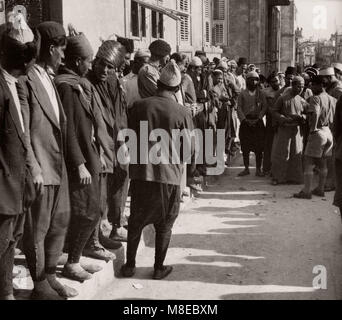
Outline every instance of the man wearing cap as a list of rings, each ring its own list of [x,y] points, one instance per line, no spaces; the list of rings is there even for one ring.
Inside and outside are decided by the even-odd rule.
[[[146,65],[142,67],[139,73],[138,81],[139,91],[142,98],[147,98],[155,95],[157,88],[157,83],[160,77],[160,72],[162,68],[166,65],[169,60],[171,52],[171,48],[169,44],[162,40],[157,40],[152,42],[149,48],[151,55],[150,61]]]
[[[295,198],[302,199],[311,199],[313,195],[320,197],[325,197],[325,186],[328,172],[327,163],[327,157],[332,155],[333,143],[333,136],[330,127],[332,126],[334,119],[336,104],[336,99],[330,96],[325,91],[323,78],[319,76],[312,79],[312,89],[314,96],[309,99],[309,105],[306,111],[308,118],[310,133],[305,151],[304,172],[304,181],[305,185],[302,191],[294,195]],[[315,165],[319,170],[319,185],[316,189],[312,190]]]
[[[150,50],[139,49],[135,54],[135,55],[132,67],[132,71],[121,80],[125,94],[128,109],[132,108],[133,103],[141,98],[139,91],[138,82],[138,75],[140,70],[144,65],[148,63],[151,56]]]
[[[263,92],[259,89],[259,75],[255,72],[251,72],[246,75],[247,81],[247,89],[240,94],[238,101],[238,115],[241,123],[240,134],[241,147],[243,155],[245,170],[238,175],[241,177],[246,176],[250,174],[249,165],[250,167],[250,152],[254,152],[256,156],[256,177],[264,177],[261,169],[262,166],[265,136],[265,128],[263,119],[267,111],[267,102],[266,97]]]
[[[337,80],[342,81],[342,63],[333,63],[332,65],[333,69],[334,67],[335,73]]]
[[[164,264],[172,234],[172,229],[180,211],[180,189],[182,174],[182,164],[190,159],[181,159],[181,155],[175,154],[176,150],[163,150],[166,157],[161,164],[152,164],[158,156],[153,152],[158,143],[149,140],[148,147],[150,158],[146,159],[147,164],[140,163],[145,159],[138,159],[137,163],[130,166],[132,200],[131,205],[131,215],[129,219],[128,232],[127,263],[122,268],[123,277],[133,277],[136,269],[136,255],[142,232],[147,225],[154,224],[156,232],[156,246],[154,272],[153,279],[162,280],[172,272],[173,268],[164,266]],[[161,139],[172,139],[173,130],[193,129],[191,117],[182,105],[176,102],[175,94],[181,84],[181,73],[175,62],[172,60],[163,70],[158,85],[156,96],[139,101],[134,104],[129,126],[137,135],[138,141],[145,138],[140,135],[141,122],[148,122],[148,137],[156,130],[164,130],[165,134]],[[183,143],[186,147],[191,148],[190,139],[185,134]],[[171,155],[180,157],[181,163],[175,165]],[[171,141],[162,141],[161,144],[172,146]]]
[[[337,79],[335,71],[337,70],[337,68],[329,67],[331,68],[321,69],[319,75],[324,78],[325,85],[327,86],[327,93],[333,97],[338,100],[342,95],[342,83],[341,81]]]
[[[67,119],[67,166],[69,177],[70,198],[71,206],[71,217],[68,240],[68,263],[64,266],[63,276],[81,282],[91,279],[91,274],[80,266],[80,259],[88,241],[100,219],[100,197],[99,182],[101,170],[100,144],[98,136],[98,131],[90,83],[84,78],[90,68],[93,57],[93,51],[87,38],[70,27],[70,34],[65,54],[65,67],[61,68],[59,74],[55,79],[56,84],[64,109]]]
[[[18,30],[6,29],[3,34],[0,34],[0,119],[1,126],[0,131],[0,242],[0,300],[15,300],[13,293],[12,275],[14,264],[15,248],[23,233],[26,212],[34,199],[35,195],[32,177],[26,165],[27,159],[27,146],[25,136],[26,130],[22,110],[28,106],[20,102],[19,96],[20,92],[20,86],[17,78],[26,73],[28,67],[34,60],[38,51],[33,34],[29,28],[23,37],[16,36]]]
[[[295,76],[292,81],[292,88],[286,91],[277,100],[272,111],[277,128],[277,132],[274,139],[272,154],[272,175],[273,179],[272,184],[274,185],[290,183],[299,184],[303,183],[302,154],[303,156],[303,135],[302,128],[305,123],[305,118],[304,114],[305,110],[308,105],[306,101],[300,96],[304,88],[304,79],[298,76]]]
[[[57,264],[63,249],[70,218],[70,210],[67,173],[65,161],[66,117],[57,91],[52,80],[48,74],[52,71],[57,71],[63,59],[67,41],[63,26],[55,22],[44,22],[37,27],[41,37],[41,46],[40,55],[36,63],[29,71],[27,77],[22,81],[27,93],[25,97],[30,105],[25,116],[28,128],[27,132],[29,151],[28,163],[32,174],[38,195],[26,220],[24,239],[24,251],[34,284],[33,298],[40,299],[52,299],[52,294],[57,292],[62,297],[75,296],[75,291],[60,284],[56,277]]]
[[[121,44],[115,41],[110,40],[102,43],[97,53],[94,61],[92,70],[88,74],[88,78],[95,88],[102,116],[106,126],[106,130],[105,134],[108,141],[110,141],[111,154],[105,155],[106,167],[102,173],[101,186],[101,195],[102,211],[104,216],[108,211],[108,219],[112,223],[113,227],[110,237],[113,241],[111,241],[101,235],[100,240],[103,246],[109,249],[117,249],[121,247],[120,241],[127,241],[127,231],[123,228],[122,219],[126,203],[128,191],[128,168],[118,163],[116,156],[121,144],[118,140],[118,133],[128,127],[128,114],[127,105],[123,89],[114,71],[122,65],[125,55],[126,50]],[[97,239],[93,239],[93,253],[97,252],[99,257],[104,253],[104,248],[98,244]]]

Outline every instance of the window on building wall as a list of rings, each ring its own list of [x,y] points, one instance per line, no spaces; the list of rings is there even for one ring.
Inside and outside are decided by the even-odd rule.
[[[146,37],[147,24],[146,23],[146,8],[139,5],[136,1],[132,0],[131,3],[131,32],[133,37]]]
[[[164,15],[153,10],[152,11],[151,15],[152,23],[152,37],[155,38],[159,38],[163,39],[164,37]]]
[[[190,1],[188,0],[179,0],[179,4],[178,6],[179,10],[188,14],[189,14],[189,16],[183,16],[181,17],[180,26],[180,37],[181,41],[185,42],[189,42],[190,41]]]
[[[205,0],[204,5],[205,9],[204,7],[205,11],[205,16],[206,18],[210,18],[210,2],[209,0]]]
[[[147,8],[141,7],[141,35],[142,37],[146,37],[146,28],[147,30],[146,25],[146,9]]]
[[[210,23],[208,22],[206,22],[205,27],[205,39],[207,43],[210,43]]]
[[[214,24],[213,35],[213,40],[215,45],[222,45],[224,42],[224,27],[223,23],[216,23]]]
[[[141,36],[140,35],[139,30],[139,6],[137,2],[135,1],[131,1],[131,28],[132,36],[137,37]]]
[[[226,9],[225,4],[226,0],[214,0],[213,3],[213,19],[216,20],[225,20],[225,15]]]

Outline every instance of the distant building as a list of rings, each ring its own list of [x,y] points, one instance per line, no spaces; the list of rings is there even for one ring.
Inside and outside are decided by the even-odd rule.
[[[221,56],[222,49],[212,45],[212,11],[211,0],[5,0],[7,10],[17,4],[26,4],[29,15],[29,24],[34,25],[45,20],[53,20],[63,23],[65,27],[71,22],[76,29],[86,33],[95,50],[101,44],[101,39],[106,40],[114,35],[134,39],[136,49],[148,47],[151,42],[156,39],[163,39],[170,43],[172,50],[186,53],[191,56],[198,50],[204,51],[210,59]]]
[[[293,1],[286,0],[213,0],[213,38],[214,44],[222,46],[225,56],[236,59],[242,56],[247,58],[251,64],[253,63],[260,67],[265,74],[275,70],[284,70],[289,65],[294,65],[295,61],[295,25],[296,9]]]

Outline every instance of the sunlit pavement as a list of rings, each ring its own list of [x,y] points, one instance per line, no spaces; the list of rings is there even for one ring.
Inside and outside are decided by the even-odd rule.
[[[311,201],[294,200],[291,196],[294,192],[300,191],[300,186],[288,186],[272,187],[267,179],[254,178],[254,169],[251,176],[246,178],[236,178],[237,174],[241,168],[228,169],[225,175],[217,179],[211,178],[207,189],[194,200],[180,216],[175,226],[173,237],[166,264],[174,266],[174,272],[165,280],[160,282],[151,280],[154,257],[154,248],[145,248],[139,251],[137,275],[131,279],[119,279],[96,298],[113,300],[128,299],[196,300],[203,299],[213,300],[266,299],[306,299],[317,300],[342,298],[342,225],[338,211],[331,205],[333,194],[328,194],[325,199],[315,198]],[[320,276],[318,283],[324,288],[324,267],[327,272],[327,289],[315,289],[313,285],[315,277]],[[316,266],[321,266],[318,274],[313,274]]]

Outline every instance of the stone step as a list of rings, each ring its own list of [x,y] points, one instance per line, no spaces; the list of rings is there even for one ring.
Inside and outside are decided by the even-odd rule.
[[[82,257],[81,264],[89,265],[90,264],[100,265],[103,269],[99,272],[93,275],[92,279],[83,283],[81,283],[63,278],[61,275],[63,268],[63,263],[66,263],[67,259],[67,255],[62,255],[61,264],[58,268],[57,274],[61,283],[77,290],[80,294],[75,298],[69,300],[91,300],[110,285],[115,285],[115,281],[119,281],[120,275],[120,270],[125,261],[126,244],[123,244],[122,248],[113,252],[116,256],[115,260],[107,263],[103,261]],[[14,273],[16,277],[13,281],[17,300],[30,300],[31,291],[33,290],[33,282],[26,264],[25,257],[26,256],[20,255],[15,258],[15,264]],[[154,242],[155,234],[153,226],[149,226],[145,228],[139,247],[138,252],[141,255],[146,247],[152,248],[155,246]],[[183,202],[180,210],[185,210],[187,206],[192,201],[191,198],[185,198],[184,204]]]

